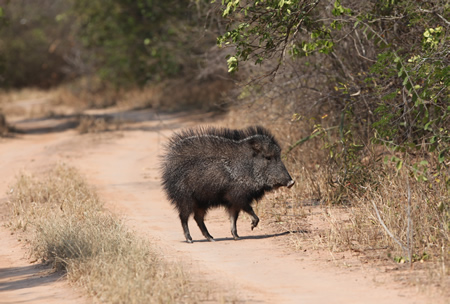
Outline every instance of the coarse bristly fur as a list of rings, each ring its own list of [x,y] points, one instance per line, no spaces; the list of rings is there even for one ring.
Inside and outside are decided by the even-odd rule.
[[[169,150],[174,145],[178,145],[186,140],[197,139],[209,140],[215,138],[219,140],[226,140],[239,141],[247,139],[251,137],[260,136],[265,137],[273,142],[273,144],[279,147],[279,145],[272,134],[266,129],[260,126],[251,126],[245,129],[240,130],[236,130],[225,128],[219,128],[211,127],[205,126],[207,127],[201,127],[194,129],[185,129],[179,133],[175,133],[172,137],[169,145],[168,146]]]
[[[246,212],[252,217],[252,229],[257,226],[259,219],[254,212],[251,206],[252,201],[261,199],[266,192],[282,186],[291,187],[294,183],[280,158],[281,150],[273,135],[265,128],[258,126],[254,126],[241,130],[234,130],[225,128],[203,127],[195,129],[188,129],[174,134],[168,143],[162,165],[162,185],[169,199],[179,213],[186,240],[192,242],[187,222],[192,213],[194,218],[203,234],[209,241],[213,240],[204,223],[204,217],[208,209],[219,206],[223,206],[229,211],[231,226],[231,232],[234,238],[238,240],[236,221],[241,210]]]

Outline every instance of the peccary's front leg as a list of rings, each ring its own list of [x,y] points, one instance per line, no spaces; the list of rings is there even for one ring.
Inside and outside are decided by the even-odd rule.
[[[244,211],[250,215],[252,219],[251,228],[252,230],[257,226],[259,222],[259,218],[258,217],[255,213],[251,205],[246,205],[243,209]]]
[[[240,239],[240,238],[237,233],[237,229],[236,225],[240,210],[230,209],[228,210],[230,217],[230,223],[231,233],[234,239],[236,240]]]
[[[194,218],[198,225],[202,233],[208,241],[213,242],[214,242],[214,240],[212,236],[209,233],[204,222],[204,217],[206,213],[207,212],[203,209],[196,208],[194,211]]]

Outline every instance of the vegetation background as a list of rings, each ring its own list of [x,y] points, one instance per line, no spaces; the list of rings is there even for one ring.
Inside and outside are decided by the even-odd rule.
[[[0,134],[6,134],[8,113],[2,113],[1,105],[11,101],[10,92],[31,87],[46,90],[57,90],[58,102],[83,104],[87,107],[111,107],[128,98],[140,99],[139,107],[155,107],[160,110],[183,110],[198,109],[230,112],[229,125],[253,124],[263,121],[274,131],[284,147],[286,159],[299,182],[292,200],[298,205],[310,202],[331,208],[346,208],[351,218],[345,222],[335,219],[321,242],[333,250],[353,250],[376,259],[392,259],[400,263],[424,262],[431,270],[432,283],[448,279],[450,255],[450,179],[449,175],[450,111],[450,58],[449,54],[450,4],[444,0],[381,0],[377,1],[333,0],[268,0],[256,1],[234,0],[211,1],[97,0],[32,0],[12,1],[0,0],[0,85],[3,91],[0,106]],[[267,202],[262,208],[270,215],[274,212],[293,230],[303,221],[304,213],[287,215]]]

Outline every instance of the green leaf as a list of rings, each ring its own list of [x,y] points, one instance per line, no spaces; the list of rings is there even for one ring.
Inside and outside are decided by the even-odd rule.
[[[427,177],[424,175],[420,175],[418,179],[420,181],[428,181]]]
[[[409,80],[407,75],[405,73],[404,75],[404,79],[402,85],[404,86],[408,83],[408,79]]]
[[[399,172],[402,167],[403,163],[403,162],[404,161],[400,160],[398,162],[397,160],[396,167]]]
[[[236,71],[238,67],[238,61],[236,57],[235,56],[231,56],[227,61],[228,67],[229,68],[228,71],[230,73]]]

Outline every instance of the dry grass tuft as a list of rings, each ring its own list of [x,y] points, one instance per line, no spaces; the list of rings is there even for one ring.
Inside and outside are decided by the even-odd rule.
[[[10,199],[13,215],[11,222],[11,228],[27,231],[32,231],[33,235],[31,242],[33,253],[38,259],[53,263],[55,268],[67,271],[67,277],[72,283],[84,287],[88,293],[103,302],[112,303],[155,303],[198,302],[201,295],[188,279],[181,267],[177,264],[164,261],[161,256],[147,241],[140,239],[127,229],[122,221],[102,209],[102,204],[97,196],[74,168],[59,164],[46,178],[41,179],[22,174],[11,189]]]
[[[120,130],[123,121],[106,116],[100,116],[80,115],[79,118],[79,122],[77,127],[77,131],[81,134],[92,133],[98,133],[110,131],[115,131]]]

